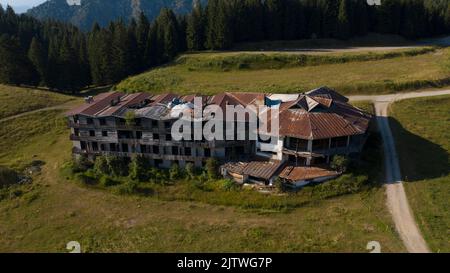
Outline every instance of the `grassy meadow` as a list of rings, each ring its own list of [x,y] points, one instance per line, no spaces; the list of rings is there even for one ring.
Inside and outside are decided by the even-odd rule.
[[[38,160],[45,162],[40,174],[33,175],[33,184],[14,186],[1,190],[0,207],[0,252],[66,252],[65,246],[67,242],[75,240],[81,243],[82,251],[93,252],[193,252],[231,252],[235,251],[254,252],[367,252],[366,246],[369,241],[380,241],[383,252],[396,252],[405,250],[396,233],[386,208],[383,188],[374,187],[362,192],[310,202],[287,211],[255,210],[233,205],[222,205],[200,200],[196,201],[173,198],[159,198],[155,196],[139,196],[119,195],[106,191],[83,186],[61,175],[61,167],[71,158],[71,143],[68,139],[69,131],[65,126],[61,111],[54,110],[35,113],[6,122],[0,122],[0,136],[2,140],[0,147],[0,164],[19,170],[31,162]],[[265,197],[259,193],[252,192],[258,202]]]
[[[214,52],[198,53],[182,55],[172,63],[126,79],[115,87],[119,90],[133,92],[148,91],[154,93],[166,92],[212,94],[226,91],[237,92],[254,92],[289,93],[309,90],[322,86],[328,86],[335,89],[344,94],[380,94],[429,87],[438,87],[450,84],[450,67],[448,59],[450,49],[437,49],[427,47],[380,52],[368,52],[320,54],[303,54],[288,52],[284,53],[280,52]]]
[[[450,96],[414,99],[402,101],[393,104],[390,110],[393,118],[390,122],[394,135],[400,159],[401,168],[408,198],[422,232],[433,251],[438,252],[450,252],[450,211],[449,207],[450,193]]]
[[[0,85],[0,100],[1,104],[0,111],[0,119],[19,114],[30,111],[35,110],[42,108],[50,107],[62,104],[71,101],[75,100],[75,98],[67,95],[60,94],[53,92],[28,88],[22,88],[4,85]]]

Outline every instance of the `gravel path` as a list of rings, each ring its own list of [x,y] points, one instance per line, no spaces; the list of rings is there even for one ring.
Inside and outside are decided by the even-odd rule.
[[[412,253],[428,253],[430,250],[421,234],[410,207],[407,198],[403,185],[398,157],[393,136],[389,126],[388,113],[388,109],[390,104],[396,101],[405,99],[443,95],[450,95],[450,90],[444,90],[442,91],[416,92],[390,95],[370,96],[354,96],[350,97],[352,101],[363,100],[373,101],[375,106],[377,123],[383,139],[385,167],[385,173],[386,184],[385,184],[387,199],[387,205],[392,216],[397,230],[407,250]]]

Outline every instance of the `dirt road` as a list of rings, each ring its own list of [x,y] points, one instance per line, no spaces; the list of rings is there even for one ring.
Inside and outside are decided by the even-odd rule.
[[[378,126],[383,139],[386,180],[387,205],[392,216],[397,230],[408,251],[414,253],[428,253],[430,250],[421,234],[409,205],[405,191],[403,186],[398,157],[393,136],[389,126],[388,113],[388,109],[390,104],[396,101],[411,98],[428,97],[442,95],[450,95],[450,90],[445,90],[441,91],[415,92],[400,94],[372,96],[354,96],[350,97],[352,101],[363,100],[373,101],[375,106]]]

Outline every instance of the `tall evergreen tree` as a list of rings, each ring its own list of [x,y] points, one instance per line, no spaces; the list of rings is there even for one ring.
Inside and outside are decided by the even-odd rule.
[[[135,35],[136,39],[138,54],[142,57],[138,59],[138,70],[141,71],[149,67],[151,63],[150,56],[147,55],[148,51],[147,52],[148,42],[148,35],[150,27],[150,24],[147,18],[143,12],[141,12],[139,16],[138,22]]]
[[[264,19],[266,34],[266,38],[270,40],[278,40],[283,38],[283,31],[284,19],[283,21],[284,13],[284,0],[267,0],[264,2],[265,8],[265,21]]]
[[[181,40],[178,23],[175,15],[170,9],[164,8],[156,20],[158,28],[157,29],[157,39],[160,46],[159,49],[162,57],[162,61],[165,62],[169,61],[177,55],[179,51]]]
[[[30,48],[28,52],[28,57],[33,65],[38,74],[39,74],[40,84],[46,86],[47,84],[46,78],[47,74],[47,53],[40,41],[35,37],[34,37],[31,43]]]
[[[450,32],[450,0],[449,3],[448,2],[445,14],[445,24],[448,32]]]
[[[247,36],[243,39],[246,41],[258,41],[264,39],[264,6],[260,0],[245,0],[245,5],[246,9],[245,16],[247,18],[246,22],[246,26],[241,26],[247,29]]]
[[[348,39],[350,36],[350,31],[349,14],[348,9],[349,3],[348,5],[348,0],[340,0],[340,3],[338,17],[338,37],[341,39]]]
[[[204,12],[202,7],[200,1],[196,1],[193,11],[189,14],[187,19],[186,40],[188,50],[192,51],[196,51],[204,49],[205,39],[205,21]]]
[[[11,37],[6,34],[0,35],[0,82],[9,84],[20,85],[20,84],[33,85],[34,86],[38,84],[39,79],[37,73],[33,68],[31,63],[26,56],[26,55],[21,49],[17,38]]]
[[[79,70],[78,59],[75,50],[73,49],[67,36],[65,36],[62,41],[57,59],[57,66],[59,73],[56,83],[56,87],[60,90],[65,90],[70,91],[74,93],[82,87],[78,76]]]
[[[206,11],[207,15],[206,47],[209,49],[225,49],[231,47],[233,43],[232,23],[230,18],[229,11],[226,0],[210,0]]]
[[[339,7],[339,0],[322,0],[318,3],[321,3],[322,17],[322,37],[327,38],[335,38],[339,35],[337,35],[338,31],[338,19],[337,19]]]

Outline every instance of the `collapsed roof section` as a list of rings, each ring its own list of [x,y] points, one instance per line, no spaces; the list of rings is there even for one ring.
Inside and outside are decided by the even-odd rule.
[[[212,96],[196,96],[201,98],[202,109],[210,105],[215,105],[224,110],[229,105],[245,107],[249,105],[260,106],[266,106],[279,109],[279,135],[305,139],[323,139],[344,136],[363,134],[367,131],[372,116],[348,103],[349,99],[329,88],[323,87],[301,94],[274,94],[252,93],[223,93]],[[184,111],[194,111],[194,101],[195,95],[179,96],[171,93],[167,94],[154,95],[143,93],[126,94],[119,92],[107,92],[92,98],[86,99],[86,103],[68,112],[67,116],[82,115],[93,117],[124,117],[127,112],[134,111],[137,118],[147,118],[155,120],[178,119]]]

